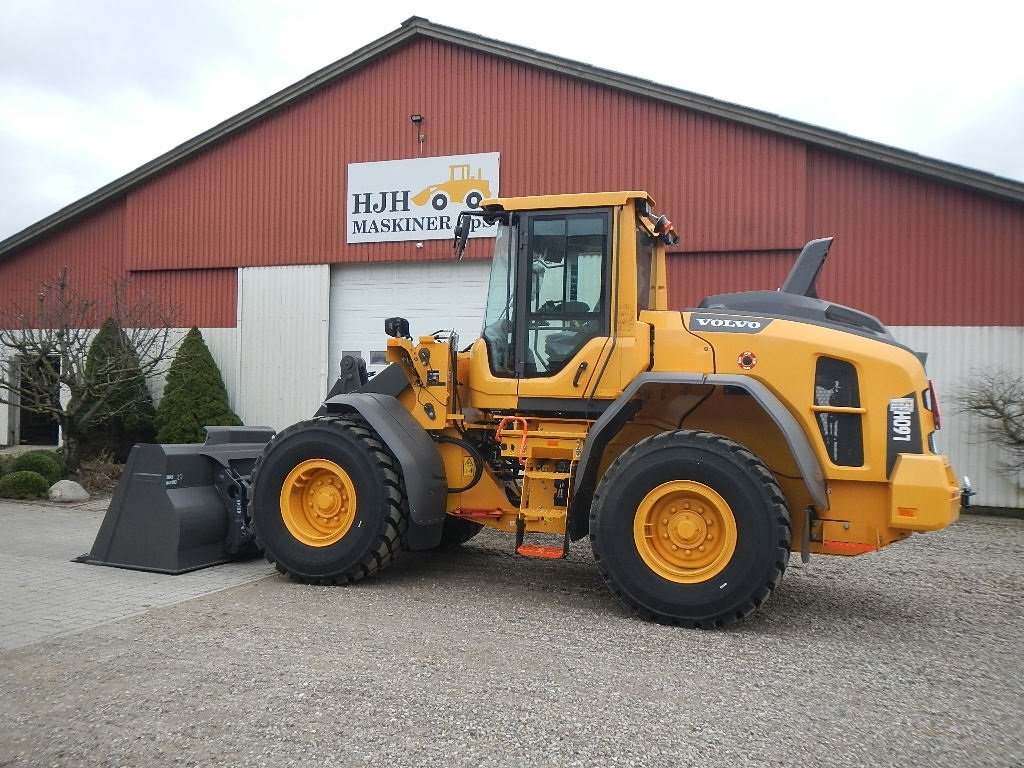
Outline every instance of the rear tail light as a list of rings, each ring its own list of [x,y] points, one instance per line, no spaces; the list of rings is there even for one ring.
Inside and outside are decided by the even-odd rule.
[[[929,380],[928,389],[924,391],[925,407],[932,413],[935,429],[937,430],[941,429],[941,418],[939,405],[933,382]]]

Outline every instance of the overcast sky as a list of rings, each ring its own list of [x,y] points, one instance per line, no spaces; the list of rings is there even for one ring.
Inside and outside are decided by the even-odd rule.
[[[788,117],[1024,182],[1024,5],[1017,0],[957,2],[831,2],[649,1],[641,3],[509,2],[294,0],[0,0],[0,239],[13,234],[305,76],[392,31],[412,14],[482,35]]]

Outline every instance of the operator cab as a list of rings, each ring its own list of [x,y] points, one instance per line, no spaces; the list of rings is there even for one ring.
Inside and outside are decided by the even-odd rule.
[[[675,242],[676,234],[667,218],[651,215],[649,198],[643,191],[484,200],[481,210],[463,211],[457,223],[455,248],[461,256],[476,216],[497,227],[482,333],[470,352],[472,388],[491,409],[540,411],[587,416],[598,412],[622,390],[623,383],[651,365],[651,327],[639,322],[639,313],[663,303],[664,283],[656,279],[660,241]]]
[[[610,268],[610,246],[611,214],[609,210],[567,210],[513,215],[508,223],[499,224],[485,310],[483,336],[487,347],[490,369],[494,376],[528,378],[550,376],[562,370],[589,339],[609,336],[608,279]]]

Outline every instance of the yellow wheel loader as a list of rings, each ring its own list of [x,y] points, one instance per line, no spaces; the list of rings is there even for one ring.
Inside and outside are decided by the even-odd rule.
[[[433,550],[461,544],[485,527],[505,532],[520,556],[562,558],[573,542],[589,536],[598,569],[613,592],[642,617],[690,626],[715,628],[745,617],[765,601],[784,573],[791,551],[853,556],[953,523],[959,514],[961,491],[947,459],[934,451],[933,434],[940,426],[936,398],[919,356],[896,341],[875,317],[816,297],[816,281],[832,242],[827,238],[807,243],[781,289],[712,296],[691,310],[668,310],[665,247],[678,241],[677,232],[644,191],[488,199],[460,215],[455,239],[460,258],[476,216],[497,228],[482,334],[462,351],[453,331],[413,337],[400,316],[386,321],[388,368],[371,379],[357,358],[342,360],[342,375],[315,417],[275,434],[251,465],[260,430],[215,432],[212,445],[195,448],[228,490],[193,505],[228,520],[215,536],[228,536],[236,550],[251,539],[280,571],[304,582],[340,583],[363,579],[389,564],[401,550]],[[90,561],[113,564],[98,541]],[[196,476],[197,491],[211,483]]]
[[[464,203],[471,208],[477,208],[483,199],[490,196],[489,181],[483,178],[482,170],[477,168],[477,175],[473,176],[469,164],[449,165],[449,179],[444,182],[430,185],[412,197],[412,202],[418,206],[424,206],[428,201],[435,210],[444,211],[450,203]]]

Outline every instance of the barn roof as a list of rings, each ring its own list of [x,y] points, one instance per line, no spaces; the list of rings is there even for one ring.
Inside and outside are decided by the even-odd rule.
[[[10,237],[0,242],[0,260],[16,253],[60,227],[82,217],[123,196],[134,187],[163,172],[195,154],[242,131],[261,120],[292,105],[320,89],[416,39],[427,38],[505,58],[595,84],[797,139],[803,142],[1007,200],[1024,202],[1024,183],[761,111],[604,69],[434,23],[416,16],[405,21],[399,28],[258,103]]]

